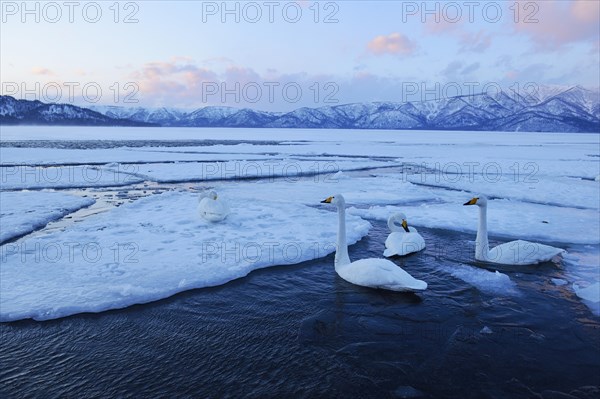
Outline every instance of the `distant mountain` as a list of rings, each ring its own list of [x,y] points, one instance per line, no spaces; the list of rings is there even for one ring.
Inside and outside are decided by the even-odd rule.
[[[0,125],[73,125],[96,126],[158,126],[130,119],[124,119],[114,118],[89,109],[67,104],[46,104],[39,101],[18,100],[10,96],[0,96]]]
[[[89,109],[115,119],[128,119],[140,122],[155,124],[162,126],[177,126],[178,122],[182,119],[186,112],[181,110],[164,108],[155,109],[151,109],[140,107],[105,106],[104,106],[90,106]]]
[[[165,127],[260,127],[273,120],[275,116],[281,114],[245,109],[239,109],[231,107],[219,106],[210,106],[197,109],[192,111],[173,108],[155,108],[107,106],[91,106],[90,109],[108,116],[116,118],[130,119],[137,121],[160,124]]]
[[[250,127],[273,128],[302,128],[387,129],[506,131],[574,132],[600,132],[600,90],[593,91],[578,86],[567,89],[544,88],[536,93],[520,95],[513,92],[502,91],[492,94],[485,93],[467,96],[459,96],[435,100],[411,102],[383,102],[348,104],[315,108],[301,108],[285,113],[278,113],[218,106],[203,107],[193,111],[167,108],[156,109],[139,107],[95,106],[90,107],[96,118],[85,124],[93,124],[99,114],[113,120],[168,126],[191,127]],[[28,115],[30,105],[23,105],[23,113]],[[0,100],[0,118],[6,114]],[[47,107],[52,105],[37,103]]]

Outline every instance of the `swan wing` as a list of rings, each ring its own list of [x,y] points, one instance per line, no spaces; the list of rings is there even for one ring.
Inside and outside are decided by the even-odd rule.
[[[511,265],[531,265],[550,261],[557,256],[567,251],[560,248],[538,243],[521,240],[516,240],[496,246],[489,251],[489,256],[487,260],[490,262]]]
[[[425,248],[425,242],[422,236],[418,233],[410,232],[411,233],[393,232],[388,237],[385,243],[386,249],[384,252],[384,256],[388,257],[396,255],[401,256],[420,251]]]
[[[341,277],[350,283],[371,288],[386,289],[396,291],[419,291],[427,289],[427,284],[423,281],[416,279],[394,263],[384,259],[379,259],[373,258],[359,260],[343,266],[339,266],[336,270]]]
[[[209,198],[203,198],[200,202],[198,209],[199,212],[202,217],[209,221],[220,221],[226,218],[229,213],[229,209],[227,205],[222,201],[217,200],[213,200]]]

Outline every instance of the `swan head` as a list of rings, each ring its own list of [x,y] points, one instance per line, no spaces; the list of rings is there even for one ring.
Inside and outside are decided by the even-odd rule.
[[[215,200],[218,198],[217,194],[214,190],[207,191],[201,192],[198,198],[199,201],[202,201],[202,199],[207,198],[214,200]]]
[[[389,216],[388,221],[388,225],[390,229],[390,230],[395,231],[392,226],[396,226],[395,222],[400,222],[401,227],[403,228],[406,233],[410,232],[409,228],[408,227],[407,219],[405,214],[401,212],[397,213],[395,213]]]
[[[322,203],[326,203],[335,205],[339,207],[345,207],[345,201],[344,197],[340,194],[336,194],[336,195],[329,197],[322,201],[320,202]]]
[[[484,195],[480,195],[472,198],[472,199],[462,205],[468,206],[466,205],[476,205],[480,207],[484,207],[487,206],[488,198]]]

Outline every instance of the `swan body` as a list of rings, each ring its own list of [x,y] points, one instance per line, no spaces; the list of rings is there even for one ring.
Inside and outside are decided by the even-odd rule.
[[[417,229],[407,224],[406,217],[403,213],[394,213],[388,219],[388,227],[390,228],[391,232],[387,238],[385,244],[386,249],[383,254],[386,257],[390,257],[396,255],[402,256],[423,250],[426,246],[423,237],[418,233]],[[400,223],[400,227],[396,223]]]
[[[563,249],[537,243],[521,240],[513,241],[499,245],[489,250],[487,226],[487,197],[478,195],[463,205],[477,205],[479,208],[479,224],[476,238],[475,255],[476,260],[494,263],[510,265],[530,265],[550,261],[557,256],[565,252]]]
[[[216,222],[224,220],[230,212],[228,205],[223,200],[218,198],[216,191],[211,191],[206,194],[204,192],[200,197],[200,201],[198,207],[198,211],[201,217],[211,222]]]
[[[341,278],[353,284],[372,288],[396,291],[407,291],[411,292],[424,290],[428,287],[426,282],[416,279],[394,263],[388,260],[380,258],[376,258],[362,259],[351,263],[348,253],[348,248],[346,238],[345,215],[345,201],[342,195],[338,194],[321,202],[337,205],[339,220],[338,226],[337,243],[334,265],[336,271]]]

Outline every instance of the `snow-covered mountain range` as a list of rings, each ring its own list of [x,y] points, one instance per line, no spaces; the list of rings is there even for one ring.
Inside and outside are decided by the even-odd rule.
[[[197,127],[231,127],[384,129],[468,130],[497,131],[589,132],[600,132],[600,91],[587,89],[577,86],[571,88],[542,90],[535,94],[520,95],[513,92],[502,91],[491,95],[487,93],[416,102],[379,102],[350,104],[312,108],[302,108],[286,113],[278,113],[218,106],[209,106],[190,111],[171,108],[156,108],[105,106],[91,106],[90,110],[66,105],[52,105],[33,102],[46,111],[42,116],[51,124],[57,124],[61,121],[73,121],[65,116],[60,119],[56,113],[75,114],[93,124],[109,124],[115,121],[164,126]],[[18,121],[29,122],[32,104],[4,96],[0,100],[0,123],[14,123],[14,118]],[[6,112],[6,104],[20,101],[22,111]],[[54,109],[54,115],[46,109]],[[5,115],[13,119],[8,121]],[[27,117],[18,117],[23,114]]]
[[[73,125],[96,126],[151,126],[151,124],[131,119],[125,119],[113,118],[92,110],[68,104],[48,104],[37,101],[19,100],[9,96],[0,96],[0,125],[13,125],[17,124],[28,125]]]

